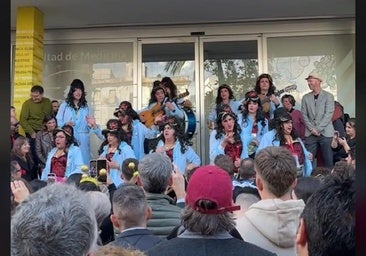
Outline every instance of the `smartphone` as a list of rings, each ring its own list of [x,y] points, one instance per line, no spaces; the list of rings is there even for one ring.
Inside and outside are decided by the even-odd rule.
[[[53,173],[49,173],[47,179],[47,185],[48,185],[52,184],[56,182],[56,174]]]
[[[89,165],[89,176],[94,177],[98,176],[97,175],[97,160],[93,159],[95,160],[90,160]]]
[[[102,182],[106,182],[106,177],[105,175],[103,176],[100,175],[100,170],[103,169],[107,170],[107,160],[105,159],[92,159],[94,160],[90,160],[90,162],[89,175],[92,177],[98,178],[98,180]]]

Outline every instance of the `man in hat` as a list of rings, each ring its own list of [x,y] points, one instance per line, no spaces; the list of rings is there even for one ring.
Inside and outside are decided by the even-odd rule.
[[[159,244],[148,251],[148,255],[152,256],[157,255],[208,255],[212,256],[219,255],[274,255],[274,254],[259,247],[231,236],[229,231],[233,229],[235,224],[233,218],[232,211],[239,210],[240,206],[233,205],[232,196],[232,183],[229,174],[225,171],[218,167],[213,165],[207,165],[198,168],[193,174],[188,183],[186,197],[186,206],[183,211],[181,219],[186,230],[177,237]]]
[[[333,167],[333,153],[331,148],[331,144],[334,133],[334,129],[332,121],[332,118],[334,110],[334,95],[321,89],[322,79],[319,74],[313,73],[306,78],[309,87],[311,91],[303,96],[301,106],[301,110],[306,127],[305,134],[305,144],[307,149],[315,156],[319,147],[320,147],[324,161],[324,166],[330,169]],[[313,162],[313,167],[316,167]]]

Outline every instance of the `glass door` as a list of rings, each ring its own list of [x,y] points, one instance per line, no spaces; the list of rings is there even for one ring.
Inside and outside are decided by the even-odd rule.
[[[217,90],[220,85],[225,84],[229,85],[232,89],[236,100],[243,99],[245,92],[254,88],[256,79],[259,73],[259,58],[260,52],[258,52],[260,39],[256,36],[251,38],[203,38],[201,42],[201,54],[200,58],[202,63],[201,78],[201,82],[202,86],[200,91],[203,104],[203,115],[204,119],[201,120],[201,132],[203,135],[201,139],[201,151],[205,153],[201,155],[203,164],[207,164],[210,162],[209,157],[209,138],[211,131],[209,128],[213,125],[208,122],[207,118],[212,108],[215,104],[217,94]]]
[[[209,139],[210,131],[207,124],[207,117],[215,101],[218,86],[225,83],[231,86],[234,92],[236,99],[242,99],[246,91],[254,87],[256,78],[262,68],[258,60],[261,53],[259,46],[261,38],[255,35],[243,38],[219,37],[197,37],[166,39],[143,39],[139,40],[139,44],[138,59],[142,60],[140,69],[138,76],[140,86],[138,94],[139,104],[139,109],[147,106],[154,81],[159,80],[166,76],[170,77],[178,87],[178,94],[189,90],[189,94],[188,99],[192,102],[194,118],[186,118],[186,129],[188,129],[190,120],[195,120],[196,125],[192,141],[194,149],[201,158],[203,164],[209,164]]]
[[[196,152],[200,155],[199,149],[197,129],[196,130],[198,120],[195,113],[198,111],[196,98],[197,94],[196,77],[196,51],[195,49],[197,44],[195,38],[180,38],[175,39],[144,39],[140,41],[141,56],[142,64],[139,76],[141,86],[140,95],[139,110],[147,106],[149,101],[152,88],[155,81],[161,81],[162,78],[166,77],[170,77],[178,89],[177,94],[181,94],[188,93],[188,96],[184,98],[192,102],[192,108],[188,109],[185,109],[185,123],[186,133],[191,135],[192,146]]]

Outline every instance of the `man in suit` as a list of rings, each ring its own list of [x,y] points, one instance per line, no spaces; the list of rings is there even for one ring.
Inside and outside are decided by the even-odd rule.
[[[126,184],[119,186],[113,195],[112,203],[113,209],[113,213],[111,216],[111,220],[115,228],[116,228],[121,232],[111,244],[120,247],[137,249],[142,251],[146,251],[162,241],[159,237],[155,236],[146,228],[148,219],[150,219],[152,211],[150,206],[148,206],[145,195],[142,189],[134,184]]]
[[[324,161],[324,166],[328,168],[332,169],[333,165],[333,153],[331,148],[331,144],[334,133],[334,128],[332,122],[332,117],[334,110],[334,96],[321,88],[322,79],[320,75],[312,72],[306,79],[309,87],[311,91],[303,96],[301,110],[306,125],[305,136],[305,146],[315,157],[318,147],[320,147]]]

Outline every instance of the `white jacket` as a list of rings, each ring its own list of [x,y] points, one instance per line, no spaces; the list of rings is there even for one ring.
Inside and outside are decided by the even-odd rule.
[[[251,243],[282,256],[292,255],[296,255],[295,241],[297,229],[299,224],[300,216],[305,205],[303,200],[288,200],[284,201],[280,199],[266,199],[253,204],[249,207],[244,216],[236,220],[236,227],[243,239],[247,242]]]

